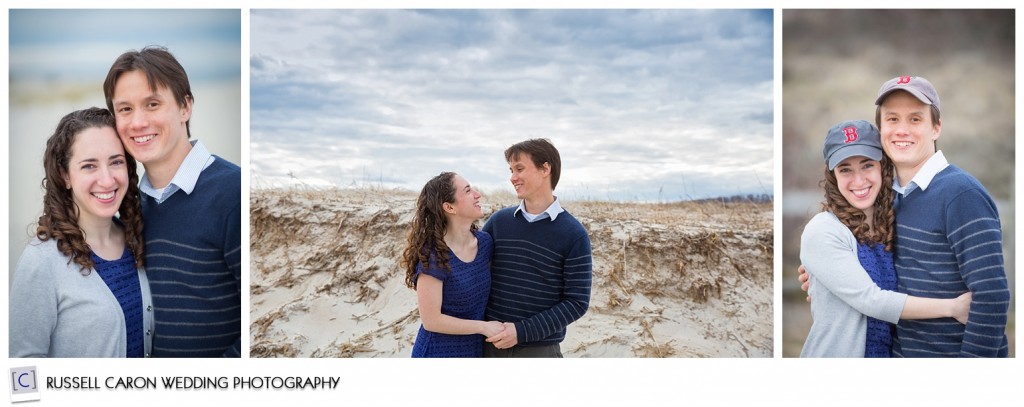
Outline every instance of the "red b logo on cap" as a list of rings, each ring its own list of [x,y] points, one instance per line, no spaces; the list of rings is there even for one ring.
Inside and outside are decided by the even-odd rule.
[[[858,136],[855,126],[851,126],[843,129],[844,134],[846,138],[845,143],[849,143],[853,142],[857,140]]]
[[[908,84],[910,81],[912,77],[910,76],[901,76],[897,82],[895,83],[898,85]]]

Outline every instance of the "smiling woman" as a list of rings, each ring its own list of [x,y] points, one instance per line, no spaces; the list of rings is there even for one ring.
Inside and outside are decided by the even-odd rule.
[[[106,109],[90,108],[65,115],[48,141],[44,159],[46,191],[43,214],[39,219],[35,238],[22,253],[12,282],[10,296],[10,357],[149,357],[154,324],[148,281],[143,266],[144,252],[136,160],[125,152],[113,128],[114,120]]]
[[[109,225],[110,219],[115,216],[129,186],[128,181],[127,158],[114,130],[109,127],[92,127],[81,131],[71,149],[72,153],[69,161],[65,166],[66,170],[65,181],[67,188],[72,191],[73,200],[78,210],[78,224],[84,230],[95,231]],[[93,233],[86,233],[87,238],[98,238]]]
[[[1008,9],[957,9],[878,10],[874,9],[788,9],[782,13],[781,59],[780,132],[782,190],[781,243],[781,277],[782,357],[798,357],[812,323],[811,312],[797,277],[800,264],[800,237],[808,221],[819,212],[823,131],[843,117],[866,119],[878,127],[882,145],[901,185],[883,182],[882,188],[897,190],[895,261],[900,293],[951,298],[967,290],[958,276],[982,282],[981,295],[1006,296],[998,281],[1009,281],[1010,299],[1014,290],[1015,258],[1015,157],[1015,84],[1020,82],[1014,57],[1017,44],[1015,11]],[[973,322],[963,325],[951,319],[932,321],[900,321],[897,326],[903,356],[909,348],[927,349],[915,355],[928,357],[982,354],[987,351],[969,350],[968,342],[1006,351],[1011,358],[1015,355],[1014,303],[1006,298],[983,299],[976,292],[972,300],[986,307],[1006,306],[1010,313],[972,307]],[[953,256],[946,239],[963,249],[974,247],[973,238],[986,245]],[[928,47],[910,46],[897,39],[930,39]],[[959,207],[940,203],[955,196],[970,204]],[[944,185],[943,173],[956,174],[957,182]],[[958,332],[970,332],[971,338],[961,346]],[[959,222],[975,222],[964,229],[949,226]],[[1007,348],[989,342],[1007,337]],[[968,270],[981,267],[981,272],[969,276]],[[840,21],[844,24],[821,24],[825,21]],[[985,256],[977,261],[969,261],[971,256]]]
[[[33,136],[10,138],[8,169],[18,177],[10,177],[10,207],[10,228],[8,232],[9,270],[15,270],[18,255],[34,234],[34,222],[42,212],[43,192],[38,182],[44,175],[39,160],[45,148],[46,137],[64,114],[87,106],[105,106],[102,84],[114,58],[126,51],[151,45],[169,46],[182,65],[188,68],[188,77],[200,103],[200,109],[190,122],[193,139],[200,139],[209,150],[228,161],[241,163],[241,11],[237,9],[120,10],[116,9],[13,9],[9,11],[10,112],[9,133]]]
[[[893,166],[883,152],[881,137],[876,127],[863,120],[841,122],[831,127],[826,135],[823,152],[826,166],[824,185],[826,199],[822,206],[825,210],[810,220],[801,236],[801,258],[810,277],[809,293],[813,299],[811,308],[813,323],[802,350],[801,357],[891,357],[894,346],[894,324],[901,319],[954,318],[961,323],[966,321],[972,294],[966,293],[954,299],[922,298],[896,292],[896,273],[893,260],[894,228],[895,212],[893,208]]]
[[[484,216],[479,203],[481,195],[460,175],[445,171],[431,179],[423,188],[417,200],[412,224],[407,234],[407,241],[401,263],[406,272],[406,284],[417,291],[418,307],[422,322],[412,349],[412,357],[483,357],[483,339],[504,331],[501,322],[483,320],[491,288],[490,265],[494,242],[489,235],[478,230],[476,221]]]
[[[388,356],[431,355],[442,335],[480,336],[477,316],[456,316],[468,326],[446,318],[456,289],[474,274],[461,268],[475,259],[470,228],[424,228],[420,202],[413,206],[408,196],[437,190],[433,174],[458,166],[452,200],[435,199],[433,218],[461,222],[476,212],[461,188],[463,176],[488,193],[484,213],[494,246],[485,319],[502,322],[505,328],[484,343],[484,355],[509,356],[771,356],[771,296],[769,246],[731,234],[747,224],[716,209],[691,209],[708,224],[695,225],[702,238],[655,214],[686,201],[725,196],[769,196],[772,188],[773,72],[773,10],[316,10],[251,10],[250,15],[251,156],[253,245],[251,354],[262,356]],[[329,288],[301,295],[299,266],[278,263],[279,219],[263,210],[283,205],[274,198],[302,190],[324,209],[335,199],[351,199],[374,218],[366,223],[334,209],[322,213],[340,217],[329,232],[292,246],[296,252],[316,251],[316,279],[330,279]],[[353,196],[364,192],[388,194],[386,206],[372,207]],[[712,247],[735,237],[737,252],[724,258]],[[329,298],[335,302],[328,320],[312,311]],[[754,219],[772,211],[761,202],[750,202]],[[663,302],[666,297],[710,304],[695,307]],[[680,316],[694,309],[724,323],[698,323],[705,315]],[[359,299],[336,301],[350,291],[358,284]],[[405,254],[396,244],[406,232],[422,234],[404,240]],[[305,225],[307,212],[285,210]],[[366,331],[379,328],[394,331],[385,338]],[[731,232],[727,238],[711,232],[719,226]],[[732,334],[702,332],[712,325]],[[744,298],[715,300],[741,291]],[[302,344],[286,339],[298,335],[309,339]],[[771,227],[754,221],[760,235]],[[351,237],[359,237],[360,245],[346,247]],[[738,280],[721,276],[742,273]]]

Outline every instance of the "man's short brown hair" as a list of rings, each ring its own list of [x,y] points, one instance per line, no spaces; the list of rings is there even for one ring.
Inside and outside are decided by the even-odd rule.
[[[550,173],[551,189],[554,190],[559,180],[560,174],[560,156],[558,151],[548,139],[531,139],[514,144],[505,150],[505,158],[507,162],[511,162],[515,159],[518,159],[520,154],[524,153],[529,154],[534,165],[538,168],[542,168],[544,163],[548,163],[550,167]]]

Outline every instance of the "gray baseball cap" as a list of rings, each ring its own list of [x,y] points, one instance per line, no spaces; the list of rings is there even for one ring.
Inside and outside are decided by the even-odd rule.
[[[933,106],[941,112],[940,101],[937,92],[932,84],[926,79],[922,77],[900,76],[889,80],[883,84],[879,90],[875,104],[880,106],[886,97],[895,91],[902,90],[906,91],[914,96],[923,103]]]
[[[876,161],[881,161],[883,153],[879,131],[874,125],[864,120],[854,120],[841,122],[831,127],[826,136],[823,150],[824,158],[830,171],[845,159],[855,156],[863,156]]]

